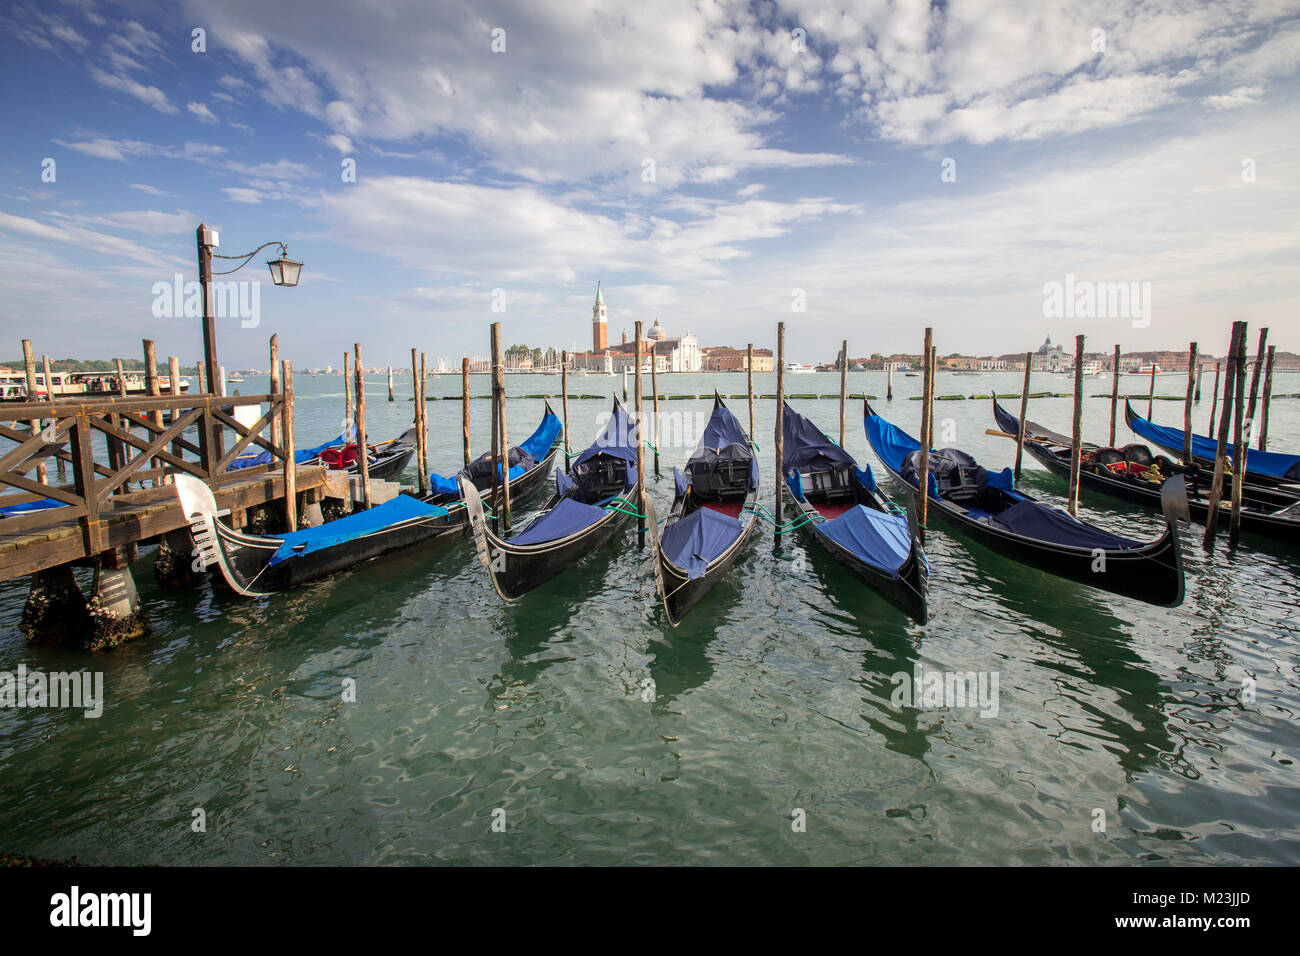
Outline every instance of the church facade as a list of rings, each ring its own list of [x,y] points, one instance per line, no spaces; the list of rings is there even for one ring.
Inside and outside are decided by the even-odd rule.
[[[635,343],[624,330],[619,343],[609,344],[607,309],[599,283],[592,311],[592,347],[590,351],[570,355],[570,367],[576,370],[619,374],[626,368],[635,368]],[[650,372],[652,355],[655,373],[700,371],[704,362],[697,338],[688,332],[684,336],[669,338],[657,317],[654,323],[647,332],[642,346],[643,372]]]

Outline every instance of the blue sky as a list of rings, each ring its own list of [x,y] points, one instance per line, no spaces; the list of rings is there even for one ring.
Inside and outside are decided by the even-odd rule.
[[[639,318],[714,344],[773,345],[776,321],[786,321],[792,360],[828,360],[843,337],[854,354],[919,349],[923,325],[933,325],[941,352],[1004,353],[1086,333],[1090,350],[1184,347],[1191,338],[1222,354],[1233,318],[1270,326],[1275,344],[1300,351],[1299,2],[910,3],[450,2],[143,4],[80,0],[18,1],[0,12],[0,121],[0,316],[11,357],[24,335],[51,357],[137,356],[142,336],[191,364],[202,350],[197,321],[154,316],[155,283],[196,276],[193,229],[201,219],[218,229],[227,255],[280,239],[306,264],[299,289],[273,289],[260,256],[236,277],[262,282],[258,324],[219,321],[219,351],[227,367],[263,366],[271,332],[300,367],[335,363],[358,340],[368,364],[406,364],[411,346],[450,360],[486,352],[488,322],[502,320],[506,342],[586,348],[595,282],[605,286],[612,338]],[[1043,286],[1071,274],[1081,281],[1151,283],[1151,320],[1045,318]],[[355,161],[356,182],[342,180],[343,161]],[[193,51],[193,29],[204,29],[205,51]]]

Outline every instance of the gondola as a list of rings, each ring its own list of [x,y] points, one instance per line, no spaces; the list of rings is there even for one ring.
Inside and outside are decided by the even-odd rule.
[[[1282,453],[1247,449],[1246,466],[1243,483],[1278,489],[1295,500],[1300,499],[1300,456]],[[1126,398],[1125,405],[1125,422],[1133,432],[1180,459],[1185,449],[1185,430],[1159,425],[1138,415]],[[1212,471],[1217,457],[1217,439],[1193,434],[1193,462]],[[1226,451],[1226,461],[1231,462],[1234,456],[1233,442],[1228,441]]]
[[[320,526],[276,536],[255,536],[238,532],[221,521],[212,492],[204,482],[189,474],[176,474],[175,489],[190,526],[196,549],[204,567],[216,564],[230,588],[245,597],[261,597],[342,571],[383,555],[455,533],[463,528],[462,516],[404,493],[370,510],[358,512]]]
[[[1084,442],[1079,482],[1081,486],[1120,500],[1159,509],[1161,505],[1161,486],[1168,477],[1181,476],[1185,479],[1190,516],[1203,524],[1208,516],[1212,473],[1195,464],[1186,466],[1161,455],[1154,455],[1147,445],[1131,444],[1118,448],[1104,448]],[[1292,544],[1300,544],[1300,502],[1277,490],[1243,484],[1241,522],[1244,529]],[[1050,471],[1069,481],[1072,440],[1028,420],[1025,426],[1025,450]],[[994,399],[994,415],[999,428],[1008,435],[1018,435],[1019,419],[1006,410]],[[1218,522],[1225,524],[1230,520],[1231,509],[1225,506],[1218,509]]]
[[[399,477],[408,465],[416,452],[417,426],[413,425],[396,438],[369,446],[368,475],[371,480],[391,480]],[[306,466],[321,464],[333,470],[345,470],[352,476],[360,475],[357,445],[349,440],[355,432],[350,431],[312,448],[301,450],[295,453],[295,463]],[[228,470],[237,470],[273,463],[269,450],[258,453],[239,456],[228,466]]]
[[[729,569],[755,526],[759,489],[759,473],[754,451],[739,424],[715,390],[714,408],[698,445],[682,472],[674,467],[675,497],[661,534],[656,535],[656,581],[668,620],[675,627]],[[647,526],[653,526],[655,520],[647,510]]]
[[[987,472],[972,457],[956,449],[932,450],[927,491],[930,510],[987,547],[1013,560],[1096,588],[1162,606],[1177,606],[1183,599],[1183,572],[1176,521],[1189,520],[1182,476],[1171,478],[1162,488],[1162,508],[1167,527],[1155,542],[1140,542],[1107,532],[1013,489],[1011,468],[995,474]],[[869,444],[890,475],[913,495],[918,494],[920,445],[915,439],[874,413],[864,401],[864,424]]]
[[[199,479],[181,473],[175,476],[177,494],[191,524],[191,532],[205,568],[216,564],[228,585],[239,594],[252,597],[263,596],[315,580],[400,549],[447,539],[468,528],[467,508],[459,498],[458,480],[431,476],[443,482],[422,499],[404,493],[380,505],[319,526],[283,535],[257,536],[237,532],[221,521],[211,490]],[[524,501],[543,484],[561,444],[562,425],[547,405],[542,421],[527,441],[509,451],[511,460],[518,462],[508,473],[513,500]]]
[[[470,480],[461,478],[461,486],[481,563],[486,567],[495,590],[503,600],[512,601],[553,578],[610,539],[633,513],[640,495],[635,426],[622,406],[615,398],[612,415],[597,440],[574,460],[567,471],[556,471],[556,490],[538,514],[514,536],[500,538],[487,527],[478,491]]]
[[[923,624],[927,618],[926,598],[928,567],[913,518],[880,490],[869,466],[861,469],[853,457],[787,404],[783,416],[783,475],[790,490],[801,534],[819,544],[850,572]]]

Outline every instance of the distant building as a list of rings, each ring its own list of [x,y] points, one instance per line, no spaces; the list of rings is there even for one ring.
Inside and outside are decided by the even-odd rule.
[[[602,291],[599,283],[593,310],[593,347],[591,351],[571,354],[569,367],[591,371],[620,373],[624,368],[635,368],[635,342],[629,340],[625,329],[620,343],[610,345],[607,336],[607,313]],[[702,368],[702,358],[697,339],[689,333],[677,338],[669,338],[657,317],[643,342],[643,371],[650,371],[652,353],[655,372],[695,372]]]
[[[1033,358],[1033,371],[1063,371],[1073,367],[1073,357],[1065,352],[1061,345],[1053,345],[1049,334],[1043,345],[1039,347]]]
[[[604,351],[608,345],[606,308],[599,281],[593,309],[593,352],[600,353]]]

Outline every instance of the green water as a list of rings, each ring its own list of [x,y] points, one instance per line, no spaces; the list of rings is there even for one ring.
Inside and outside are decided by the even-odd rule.
[[[631,531],[513,607],[499,603],[467,540],[418,551],[259,602],[214,587],[168,592],[154,583],[148,553],[135,574],[152,627],[148,636],[107,655],[28,647],[17,630],[26,582],[0,584],[0,669],[103,670],[107,703],[97,721],[73,711],[0,710],[0,851],[100,863],[213,864],[561,863],[968,864],[1055,863],[1296,863],[1300,857],[1298,614],[1300,551],[1247,538],[1235,556],[1223,545],[1208,555],[1186,535],[1187,599],[1179,609],[1158,609],[1060,580],[1003,559],[939,526],[929,537],[932,622],[918,627],[799,538],[757,537],[725,581],[674,631],[657,610],[650,564]],[[998,714],[893,705],[893,673],[924,669],[998,673]],[[1011,463],[1014,445],[983,433],[993,422],[987,400],[937,404],[939,435],[996,468]],[[698,400],[663,403],[663,477],[650,489],[663,515],[672,496],[671,466],[687,458],[710,404]],[[343,408],[341,377],[297,377],[299,445],[336,435]],[[460,462],[460,403],[429,402],[432,467],[451,472]],[[558,377],[510,376],[509,437],[523,439],[540,418],[541,402],[516,396],[560,390]],[[379,439],[410,422],[409,379],[398,379],[399,401],[388,404],[378,375],[368,382],[370,432]],[[1082,515],[1113,530],[1154,538],[1160,520],[1085,493]],[[663,376],[660,394],[742,393],[743,374]],[[1018,392],[1020,374],[940,375],[938,393]],[[915,434],[920,380],[899,376],[885,415]],[[1269,446],[1300,449],[1300,401],[1276,401]],[[593,438],[609,399],[570,402],[572,441],[581,448]],[[757,402],[765,500],[771,505],[773,401]],[[1021,487],[1062,504],[1063,484],[1030,462]],[[1069,400],[1034,401],[1034,419],[1068,432]],[[834,435],[838,402],[818,399],[792,403]],[[837,375],[790,375],[789,392],[836,393]],[[850,407],[847,447],[875,468],[855,402]],[[1088,401],[1085,437],[1105,441],[1110,401]],[[608,395],[620,379],[573,378],[571,392]],[[882,373],[852,373],[850,390],[885,394]],[[487,402],[474,403],[474,452],[486,448]],[[459,376],[430,379],[430,395],[459,394]],[[1033,390],[1069,391],[1069,377],[1041,375]],[[1157,422],[1181,423],[1181,404],[1156,403]],[[1277,392],[1300,392],[1300,375],[1278,375]],[[1195,421],[1203,432],[1210,408],[1209,381]],[[1161,377],[1159,391],[1181,393],[1183,378]],[[341,701],[344,678],[356,680],[357,702]],[[202,807],[208,830],[191,832],[192,809]],[[775,392],[774,375],[761,375],[757,392]],[[1145,380],[1131,376],[1123,390],[1145,393]],[[1243,679],[1254,679],[1255,701],[1243,700]],[[1108,379],[1089,379],[1088,393],[1107,391]],[[493,832],[494,810],[504,810],[505,832]],[[744,423],[744,400],[728,402]]]

